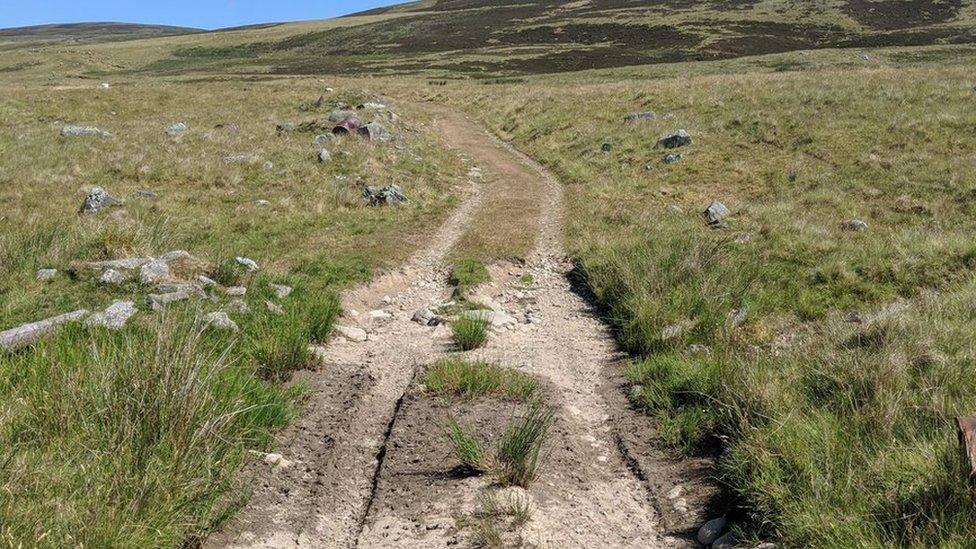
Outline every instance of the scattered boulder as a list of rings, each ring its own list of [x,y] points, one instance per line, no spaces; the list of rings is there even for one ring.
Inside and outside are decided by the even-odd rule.
[[[656,147],[670,149],[676,148],[689,145],[692,143],[692,139],[689,133],[683,129],[679,129],[678,131],[667,135],[659,140],[656,145]]]
[[[124,327],[128,320],[138,312],[133,301],[116,301],[103,311],[95,313],[85,321],[85,326],[92,327],[103,327],[112,330],[118,330]]]
[[[253,260],[246,257],[239,256],[235,258],[236,262],[246,268],[250,272],[258,271],[259,267],[257,263]]]
[[[232,310],[240,314],[246,314],[250,312],[250,308],[244,300],[240,299],[234,299],[229,302],[227,306]]]
[[[341,336],[350,341],[357,342],[363,342],[367,341],[368,337],[367,333],[361,328],[343,326],[337,325],[334,330]]]
[[[46,281],[53,279],[57,275],[58,271],[55,269],[41,269],[37,271],[36,276],[37,280]]]
[[[385,321],[393,319],[393,315],[383,310],[374,310],[370,311],[368,315],[371,320],[378,321]]]
[[[293,292],[293,288],[285,285],[277,284],[270,284],[269,287],[274,291],[277,298],[280,299],[285,299]]]
[[[679,153],[669,153],[664,156],[663,161],[666,164],[671,164],[675,163],[679,161],[683,158],[683,155]]]
[[[167,306],[168,304],[189,299],[191,296],[190,292],[183,290],[185,291],[181,291],[159,294],[151,294],[146,297],[147,304],[152,310],[157,311],[161,310]]]
[[[108,207],[124,205],[124,200],[119,199],[111,196],[104,188],[96,186],[89,191],[82,205],[79,210],[79,213],[86,214],[96,214],[104,208]]]
[[[390,205],[395,205],[408,202],[407,198],[403,193],[401,188],[396,185],[390,185],[385,187],[379,188],[371,186],[367,186],[363,192],[364,198],[369,202],[371,206]]]
[[[362,126],[358,130],[359,135],[366,138],[371,141],[375,141],[384,142],[392,140],[392,136],[384,126],[376,122],[372,122]]]
[[[157,260],[167,263],[179,260],[188,260],[193,258],[190,253],[184,250],[172,250],[174,251],[167,252],[161,255]]]
[[[624,116],[624,121],[628,123],[633,123],[643,121],[655,120],[658,117],[654,111],[643,111],[641,112],[631,113]]]
[[[167,262],[159,259],[150,262],[142,266],[140,270],[140,281],[144,284],[151,284],[159,282],[169,277],[170,275],[170,270]]]
[[[61,130],[60,135],[65,138],[78,137],[91,137],[112,138],[113,134],[93,126],[66,125]]]
[[[867,230],[868,224],[862,220],[856,218],[849,220],[843,221],[841,224],[841,228],[846,231],[862,231]]]
[[[123,283],[126,278],[122,273],[114,269],[107,269],[98,277],[98,283],[104,285],[115,285]]]
[[[206,315],[205,320],[206,326],[221,330],[228,330],[234,332],[240,331],[238,325],[224,312],[213,312]]]
[[[703,216],[710,227],[715,228],[724,228],[726,225],[723,220],[731,214],[731,212],[723,203],[714,200],[703,212]]]
[[[255,164],[259,161],[259,157],[255,154],[251,153],[238,153],[240,154],[235,154],[224,157],[224,162],[230,164]]]
[[[167,127],[165,131],[168,136],[175,137],[181,135],[187,131],[188,131],[188,127],[186,123],[182,122],[178,122]]]
[[[715,542],[724,531],[727,525],[727,520],[723,517],[719,517],[708,521],[700,528],[697,534],[697,541],[703,545],[707,546]]]
[[[26,324],[0,332],[0,350],[12,352],[34,344],[44,336],[51,333],[64,324],[81,320],[90,313],[86,310],[75,311],[36,322]]]
[[[318,161],[321,163],[327,163],[331,162],[332,158],[331,152],[324,148],[319,151],[318,156]]]
[[[227,295],[233,297],[243,297],[247,293],[247,288],[238,286],[233,287],[228,287],[226,290]]]
[[[274,314],[281,315],[285,313],[284,309],[278,304],[271,301],[266,300],[265,305],[268,311]]]
[[[217,286],[217,282],[210,278],[204,275],[198,275],[196,278],[197,281],[205,287],[212,287]]]

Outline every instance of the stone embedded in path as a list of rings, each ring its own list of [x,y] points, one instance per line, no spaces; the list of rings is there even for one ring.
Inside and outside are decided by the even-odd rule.
[[[842,229],[848,231],[865,231],[868,227],[867,223],[862,220],[856,218],[849,220],[844,221],[840,224]]]
[[[426,307],[416,310],[412,317],[412,321],[427,326],[438,326],[442,321],[440,317],[434,313],[429,308]]]
[[[26,324],[0,332],[0,350],[9,351],[15,351],[34,344],[44,336],[53,332],[61,326],[67,323],[81,320],[89,314],[88,310],[79,310],[36,322]]]
[[[94,187],[88,193],[82,205],[78,211],[83,214],[95,214],[104,208],[114,206],[119,206],[124,205],[124,200],[113,197],[102,187]]]
[[[269,287],[274,291],[277,298],[280,299],[285,299],[293,292],[293,288],[285,285],[277,284],[270,284]]]
[[[241,256],[235,258],[236,262],[246,268],[249,272],[253,272],[259,270],[258,264],[253,260],[249,258]]]
[[[52,279],[56,276],[58,271],[55,269],[41,269],[37,271],[36,276],[37,279],[43,281],[47,281]]]
[[[85,321],[85,326],[92,327],[103,327],[112,330],[118,330],[124,327],[128,320],[138,312],[133,301],[116,301],[103,311],[95,313]]]
[[[719,517],[710,520],[703,525],[699,530],[696,537],[699,543],[706,546],[711,544],[725,531],[727,524],[725,517]]]
[[[140,281],[144,284],[152,284],[164,280],[170,276],[170,270],[167,262],[157,259],[142,266],[140,270]]]
[[[167,127],[165,131],[167,135],[173,137],[181,135],[187,131],[188,131],[188,126],[183,122],[178,122]]]
[[[114,269],[108,269],[102,273],[97,280],[99,284],[106,285],[115,285],[123,283],[126,278],[122,273]]]
[[[348,340],[355,342],[366,342],[368,339],[368,335],[366,331],[360,328],[337,325],[334,330],[340,335]]]
[[[657,142],[656,147],[671,149],[689,145],[692,143],[692,139],[689,133],[683,129],[679,129],[679,130],[662,138]]]
[[[65,125],[60,132],[62,137],[90,137],[113,138],[112,134],[93,126]]]
[[[222,330],[227,330],[235,332],[240,331],[238,326],[225,312],[221,312],[213,312],[206,315],[205,320],[207,326]]]

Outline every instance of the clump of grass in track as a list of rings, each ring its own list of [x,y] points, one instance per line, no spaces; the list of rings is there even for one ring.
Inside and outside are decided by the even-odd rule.
[[[468,258],[455,259],[449,279],[450,284],[463,294],[466,291],[490,281],[490,275],[487,269],[483,263],[477,260]]]
[[[539,401],[533,401],[527,407],[523,414],[516,416],[510,423],[499,444],[496,460],[499,471],[499,480],[502,485],[526,487],[536,479],[539,471],[542,448],[553,422],[555,409]]]
[[[462,317],[452,322],[452,331],[455,342],[459,349],[463,351],[469,351],[482,347],[487,342],[490,324],[488,320],[480,318]]]
[[[510,368],[502,367],[496,364],[480,361],[468,361],[461,358],[453,357],[440,360],[431,366],[422,377],[421,381],[429,394],[455,397],[464,400],[471,400],[487,396],[502,396],[519,401],[525,401],[535,395],[538,388],[538,381],[531,376]]]
[[[479,504],[480,508],[475,515],[474,530],[474,541],[477,546],[484,547],[505,547],[506,535],[510,536],[517,533],[519,529],[529,522],[532,512],[530,503],[527,497],[519,493],[510,493],[506,497],[493,487],[489,487],[479,492]],[[521,539],[517,539],[508,546],[522,546]],[[504,497],[508,501],[501,501]]]
[[[477,437],[469,433],[453,419],[448,423],[447,430],[447,434],[452,445],[453,452],[463,467],[480,474],[489,470],[491,465]]]

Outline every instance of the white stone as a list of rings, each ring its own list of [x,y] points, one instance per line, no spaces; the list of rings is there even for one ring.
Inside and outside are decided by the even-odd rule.
[[[36,278],[39,280],[45,281],[53,279],[57,274],[58,271],[55,269],[39,269],[36,274]]]
[[[285,285],[277,284],[269,284],[270,288],[274,291],[277,298],[282,299],[286,298],[293,292],[293,288]]]
[[[102,273],[98,279],[98,283],[104,285],[114,285],[123,283],[126,277],[119,271],[112,269],[108,269]]]
[[[249,272],[253,272],[259,270],[259,266],[255,261],[251,259],[246,257],[239,256],[235,258],[238,263],[246,268]]]

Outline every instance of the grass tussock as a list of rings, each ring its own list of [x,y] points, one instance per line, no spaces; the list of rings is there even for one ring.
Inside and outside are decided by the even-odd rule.
[[[252,366],[241,351],[211,339],[176,313],[120,335],[69,327],[56,337],[42,342],[36,350],[0,358],[0,456],[0,490],[8,496],[0,499],[0,540],[31,540],[35,546],[176,546],[203,532],[192,526],[216,523],[239,500],[228,498],[232,474],[244,458],[246,449],[268,445],[271,431],[293,417],[290,394],[252,375]]]
[[[463,258],[455,260],[449,278],[449,283],[462,293],[490,281],[490,275],[485,265],[480,261],[468,258]]]
[[[462,351],[470,351],[484,346],[488,339],[490,324],[488,320],[480,318],[470,317],[462,317],[452,322],[452,331],[455,342],[458,348]]]
[[[429,394],[449,396],[465,400],[472,400],[488,396],[502,396],[518,401],[526,401],[536,394],[539,382],[531,376],[510,368],[505,368],[496,364],[480,361],[469,361],[456,357],[451,357],[439,361],[433,364],[422,377],[421,381]]]
[[[463,465],[478,473],[490,472],[496,475],[501,486],[515,486],[526,488],[536,479],[545,456],[543,449],[546,439],[555,417],[555,409],[536,398],[526,404],[522,410],[513,415],[498,443],[494,453],[490,456],[485,453],[483,444],[478,436],[470,432],[453,420],[449,423],[447,431],[455,455]]]

